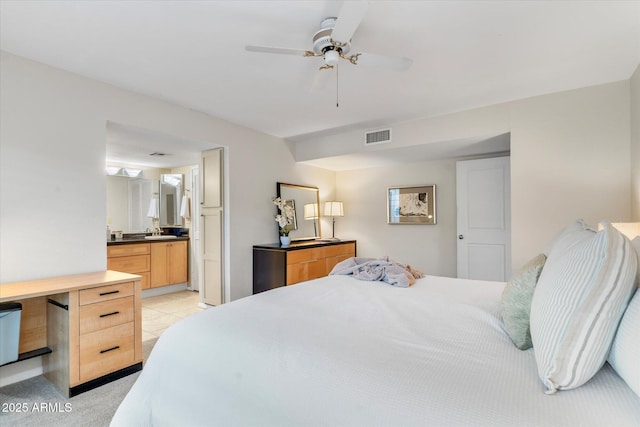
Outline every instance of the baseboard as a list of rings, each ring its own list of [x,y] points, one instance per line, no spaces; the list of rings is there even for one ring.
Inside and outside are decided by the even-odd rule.
[[[142,362],[139,363],[117,371],[108,374],[98,378],[76,386],[69,389],[69,397],[73,397],[111,382],[125,377],[138,371],[142,370]]]
[[[167,294],[187,290],[187,282],[179,284],[165,286],[154,288],[146,289],[142,290],[141,296],[143,299],[145,298]]]

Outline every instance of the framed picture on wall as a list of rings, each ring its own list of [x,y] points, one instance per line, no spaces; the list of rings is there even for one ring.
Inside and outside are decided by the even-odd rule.
[[[432,225],[436,224],[436,192],[435,185],[424,185],[420,186],[394,187],[388,188],[387,201],[388,224],[421,224]]]
[[[295,206],[295,200],[291,199],[292,200],[287,200],[286,199],[285,204],[290,206],[292,207],[293,215],[293,222],[291,230],[296,230],[298,229],[297,222],[297,214]]]

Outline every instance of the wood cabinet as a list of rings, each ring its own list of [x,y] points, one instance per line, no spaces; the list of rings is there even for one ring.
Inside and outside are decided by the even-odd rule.
[[[134,284],[130,282],[121,284],[106,286],[79,291],[78,306],[79,314],[79,381],[83,383],[89,381],[133,364],[135,360],[135,311]]]
[[[314,241],[294,243],[287,247],[281,247],[277,244],[257,245],[253,247],[253,294],[287,285],[292,285],[304,281],[326,276],[336,264],[348,258],[356,256],[356,241],[351,240],[347,241],[325,242]]]
[[[187,241],[179,241],[177,242],[159,242],[151,244],[151,274],[150,287],[156,287],[187,282],[188,277],[187,268],[187,256],[188,250],[187,245]]]
[[[128,243],[120,242],[116,244],[107,246],[107,269],[135,274],[142,276],[142,289],[146,289],[175,284],[183,283],[188,281],[188,240],[155,241],[147,243]]]
[[[19,351],[23,359],[43,354],[43,374],[67,396],[71,397],[142,369],[141,288],[141,276],[113,271],[100,272],[23,282],[4,284],[0,302],[19,301],[29,310],[27,322],[21,323],[19,337],[21,344]]]
[[[148,289],[150,286],[150,272],[151,268],[150,243],[138,243],[134,244],[124,244],[111,246],[107,246],[107,269],[117,271],[135,274],[142,276],[142,289]]]

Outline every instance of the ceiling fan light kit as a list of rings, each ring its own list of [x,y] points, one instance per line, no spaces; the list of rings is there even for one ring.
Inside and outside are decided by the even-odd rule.
[[[297,55],[305,57],[323,57],[324,63],[319,69],[319,71],[335,69],[341,58],[355,65],[360,65],[359,58],[365,65],[381,67],[403,71],[409,68],[413,62],[409,59],[391,56],[361,53],[348,55],[351,49],[351,38],[362,20],[368,8],[368,1],[344,1],[339,17],[327,17],[320,22],[320,29],[315,32],[312,39],[312,50],[285,48],[266,46],[246,46],[246,50],[256,52]]]

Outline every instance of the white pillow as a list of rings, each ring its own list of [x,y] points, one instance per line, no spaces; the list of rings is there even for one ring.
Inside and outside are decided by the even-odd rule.
[[[608,361],[614,369],[625,381],[634,392],[640,397],[640,291],[636,291],[635,295],[627,307],[619,326],[613,342],[609,356]]]
[[[594,228],[584,223],[583,219],[578,219],[565,227],[550,241],[546,244],[542,251],[542,253],[548,257],[550,257],[553,250],[557,253],[563,253],[575,244],[586,238],[591,237],[596,231]]]
[[[557,246],[553,248],[541,274],[532,300],[530,325],[533,345],[539,376],[547,388],[546,393],[550,394],[560,390],[576,388],[588,381],[599,370],[606,360],[616,329],[633,291],[637,267],[637,258],[629,240],[608,223],[604,223],[601,231],[572,245],[563,253],[556,252]]]
[[[618,330],[615,336],[609,356],[608,361],[616,371],[625,381],[636,394],[640,397],[640,291],[636,290],[635,294],[628,306],[619,325]],[[638,273],[636,277],[636,287],[640,286],[640,235],[632,240],[632,245],[635,249],[638,259]]]

